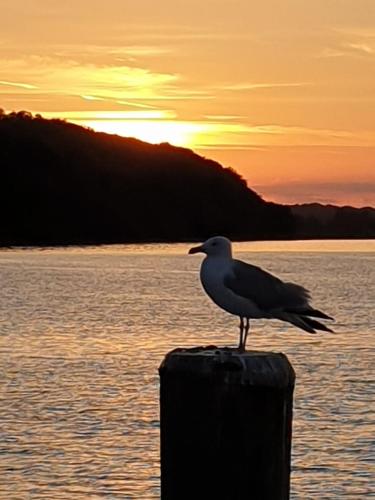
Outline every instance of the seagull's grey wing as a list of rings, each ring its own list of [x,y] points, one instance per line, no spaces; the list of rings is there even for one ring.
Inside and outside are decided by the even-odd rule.
[[[293,283],[287,283],[260,268],[238,260],[233,260],[231,271],[224,277],[224,284],[236,294],[249,299],[257,305],[262,311],[283,310],[302,308],[308,306],[309,292],[304,288]]]

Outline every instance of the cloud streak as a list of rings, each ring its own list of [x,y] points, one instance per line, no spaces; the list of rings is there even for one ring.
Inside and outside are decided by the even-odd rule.
[[[152,120],[170,120],[176,118],[175,112],[170,110],[135,110],[131,111],[83,111],[73,112],[69,111],[63,112],[59,112],[59,117],[71,121],[80,121],[85,122],[89,120],[102,121],[117,121],[119,122],[137,120],[143,120],[147,119]],[[57,113],[45,113],[44,117],[55,117]]]
[[[332,43],[324,48],[323,48],[318,57],[325,57],[329,58],[333,57],[371,57],[375,56],[375,31],[370,31],[358,29],[359,30],[355,30],[338,29],[336,28],[332,30]]]
[[[198,142],[197,147],[201,148],[210,147],[237,148],[272,145],[278,146],[289,145],[301,146],[316,145],[326,146],[345,145],[372,146],[375,142],[375,130],[371,130],[359,132],[355,132],[343,130],[312,128],[297,126],[288,126],[277,124],[266,124],[258,125],[242,123],[229,123],[223,120],[222,123],[208,123],[209,127],[208,132],[205,136],[200,138],[206,142]]]
[[[29,90],[37,88],[47,94],[74,95],[85,96],[92,100],[109,99],[125,100],[130,98],[143,99],[152,99],[173,97],[175,99],[179,98],[178,83],[180,79],[179,75],[172,73],[153,72],[145,68],[122,65],[116,66],[105,65],[83,64],[73,60],[62,60],[52,57],[30,56],[30,58],[0,61],[0,70],[3,74],[10,73],[18,76],[20,80],[31,80],[36,83],[32,85],[3,80],[0,84]]]
[[[304,82],[283,82],[285,83],[271,82],[258,83],[248,82],[240,82],[226,85],[218,86],[217,89],[236,91],[242,91],[262,89],[288,88],[299,87],[303,87],[307,86],[312,85],[312,83]]]
[[[16,82],[4,81],[0,81],[0,85],[10,87],[15,87],[29,90],[38,89],[38,87],[34,85],[30,84]]]

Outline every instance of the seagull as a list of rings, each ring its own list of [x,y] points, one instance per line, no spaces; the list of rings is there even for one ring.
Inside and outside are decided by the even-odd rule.
[[[314,333],[318,330],[334,333],[331,329],[313,318],[334,319],[309,305],[310,295],[307,289],[297,284],[283,281],[259,267],[232,258],[232,245],[230,240],[222,236],[211,237],[201,245],[191,248],[189,254],[201,252],[206,254],[200,269],[200,277],[203,288],[213,302],[226,311],[240,318],[240,329],[239,350],[245,351],[247,338],[250,328],[250,319],[264,318],[271,319],[277,319],[288,322],[309,333]]]

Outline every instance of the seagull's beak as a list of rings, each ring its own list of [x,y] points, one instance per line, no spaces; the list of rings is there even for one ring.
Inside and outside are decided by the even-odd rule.
[[[200,245],[195,247],[190,248],[188,253],[191,254],[199,253],[200,252],[204,252],[203,247],[204,246]]]

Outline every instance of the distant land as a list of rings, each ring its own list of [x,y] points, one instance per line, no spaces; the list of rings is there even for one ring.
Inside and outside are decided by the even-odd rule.
[[[371,208],[334,207],[315,204],[287,206],[264,201],[234,169],[224,167],[217,162],[203,157],[186,148],[176,147],[166,143],[152,145],[133,138],[126,138],[98,132],[56,119],[48,120],[25,111],[6,113],[0,110],[0,246],[7,246],[89,244],[143,242],[167,242],[201,240],[216,234],[223,234],[235,240],[259,240],[333,238],[375,238],[375,210]]]
[[[333,238],[374,238],[375,234],[375,209],[370,207],[356,208],[349,206],[340,207],[333,205],[324,205],[317,203],[310,203],[308,204],[290,205],[291,210],[296,219],[296,228],[299,238],[303,239],[308,238],[317,238],[322,239]]]

